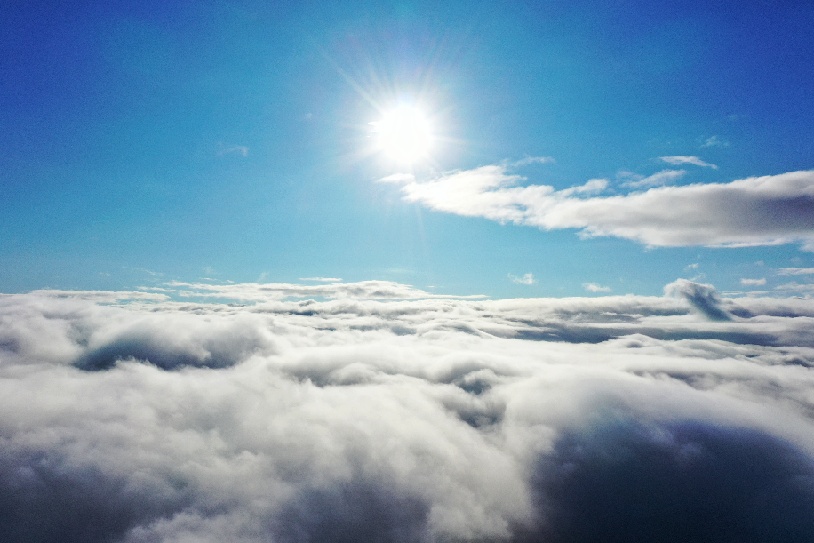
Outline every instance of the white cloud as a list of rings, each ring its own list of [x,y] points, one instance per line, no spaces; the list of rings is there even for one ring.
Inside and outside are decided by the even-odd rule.
[[[596,283],[583,283],[583,287],[586,291],[595,293],[602,292],[610,292],[613,290],[607,286],[603,286]]]
[[[735,533],[738,540],[812,541],[814,493],[814,366],[814,299],[722,298],[712,286],[679,280],[666,287],[669,297],[615,296],[557,299],[473,300],[447,299],[374,300],[343,297],[325,301],[269,300],[246,306],[142,298],[138,292],[69,295],[50,291],[0,296],[0,494],[0,540],[67,541],[138,543],[153,541],[340,541],[478,541],[501,542],[590,540],[591,529],[627,540],[703,540],[711,533]],[[391,291],[411,291],[412,286],[389,284]],[[254,284],[233,290],[255,292]]]
[[[778,275],[789,275],[793,276],[800,275],[814,275],[814,268],[780,268],[778,271]]]
[[[440,211],[549,229],[577,228],[583,236],[612,236],[630,239],[651,246],[701,246],[730,247],[800,243],[804,249],[814,248],[814,171],[804,171],[743,179],[730,182],[654,188],[640,193],[603,197],[598,195],[607,185],[606,179],[592,180],[583,185],[560,190],[544,185],[519,185],[526,178],[508,173],[505,166],[491,165],[467,171],[457,171],[429,181],[407,183],[402,188],[404,199]]]
[[[693,165],[703,167],[707,167],[713,169],[717,169],[717,165],[711,164],[704,161],[698,156],[685,156],[662,156],[658,158],[664,162],[673,165]]]
[[[549,156],[528,156],[524,158],[516,161],[512,164],[516,167],[520,167],[533,164],[551,164],[556,162],[554,158]]]
[[[401,172],[397,172],[384,177],[377,180],[378,182],[385,183],[404,183],[411,182],[415,180],[414,174],[410,173]]]
[[[730,143],[726,140],[716,135],[712,135],[704,140],[701,146],[702,148],[717,147],[729,147]]]
[[[779,285],[774,288],[779,291],[784,291],[787,295],[792,294],[803,295],[809,297],[814,293],[814,283],[806,283],[792,282]]]
[[[766,284],[766,278],[740,278],[740,284],[746,286],[761,286]]]
[[[526,273],[521,276],[516,276],[510,273],[508,276],[513,282],[517,284],[528,285],[532,285],[536,283],[536,281],[532,273]]]
[[[456,296],[433,294],[409,285],[388,281],[371,280],[351,283],[336,282],[327,284],[307,285],[291,283],[208,283],[170,282],[165,285],[172,288],[183,298],[208,298],[244,301],[263,301],[313,297],[322,298],[406,299],[435,298],[465,298],[474,299],[486,297],[482,295]],[[332,278],[307,278],[301,280],[319,280],[323,283]]]
[[[663,170],[645,177],[637,175],[632,177],[632,179],[622,183],[622,186],[632,188],[637,188],[659,186],[671,183],[682,177],[686,174],[686,170]]]
[[[337,283],[342,281],[342,278],[330,277],[306,277],[304,278],[299,278],[300,281],[316,282],[329,283]]]

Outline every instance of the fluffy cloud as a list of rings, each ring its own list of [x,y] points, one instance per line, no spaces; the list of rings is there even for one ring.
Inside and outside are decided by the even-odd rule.
[[[651,246],[690,246],[695,245],[725,247],[802,243],[805,249],[814,250],[814,170],[751,178],[729,182],[653,188],[644,192],[613,196],[598,196],[607,186],[607,180],[597,179],[580,186],[559,190],[543,185],[521,185],[525,178],[509,172],[504,165],[490,165],[467,171],[457,171],[429,181],[411,181],[402,186],[403,198],[439,211],[549,229],[574,228],[585,236],[613,236],[630,239]]]
[[[667,297],[607,296],[596,298],[492,300],[418,297],[413,287],[387,283],[387,292],[409,293],[406,299],[353,298],[351,292],[376,292],[384,286],[325,286],[338,296],[322,301],[298,299],[304,291],[289,285],[248,305],[193,301],[170,286],[171,300],[134,293],[46,292],[0,296],[0,541],[118,542],[481,541],[487,542],[648,541],[812,541],[814,533],[814,339],[814,299],[723,298],[710,286],[679,280],[666,287]],[[255,285],[184,286],[245,302],[247,292],[266,292]]]

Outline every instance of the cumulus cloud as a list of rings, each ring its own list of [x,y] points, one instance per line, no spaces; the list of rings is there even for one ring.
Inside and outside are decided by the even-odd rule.
[[[732,316],[722,307],[722,300],[712,285],[708,284],[702,284],[683,279],[679,279],[674,282],[666,285],[664,290],[666,295],[683,298],[695,309],[700,313],[709,319],[715,321],[725,321],[732,320]]]
[[[246,300],[245,304],[197,302],[169,287],[171,298],[146,298],[138,292],[99,295],[44,291],[0,297],[0,541],[147,543],[152,542],[475,541],[512,543],[590,541],[812,541],[814,533],[814,345],[814,299],[722,298],[712,286],[679,280],[666,287],[667,296],[612,296],[557,299],[472,300],[449,298],[355,298],[350,286],[321,301],[276,297],[282,292],[302,293],[292,286],[277,287],[275,296]],[[410,286],[387,283],[390,292],[415,292]],[[253,284],[229,291],[240,296],[259,289]]]
[[[521,276],[516,276],[510,273],[508,276],[513,283],[525,285],[532,285],[536,283],[536,279],[534,277],[532,273],[526,273]]]
[[[664,162],[673,165],[693,165],[703,167],[707,167],[713,169],[717,169],[717,165],[708,163],[704,161],[698,156],[662,156],[658,158]]]
[[[583,236],[612,236],[630,239],[651,246],[700,246],[731,247],[801,243],[804,249],[814,250],[814,170],[743,179],[730,182],[652,188],[644,192],[612,196],[599,196],[609,183],[603,179],[591,180],[583,185],[560,190],[544,185],[522,185],[526,178],[511,173],[503,165],[490,165],[466,171],[457,171],[429,181],[411,181],[401,186],[404,199],[438,211],[548,229],[578,229]]]

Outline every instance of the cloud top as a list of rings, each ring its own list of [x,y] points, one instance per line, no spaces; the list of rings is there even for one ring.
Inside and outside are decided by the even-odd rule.
[[[280,298],[252,299],[245,305],[178,299],[145,298],[138,293],[40,292],[0,296],[0,538],[4,541],[114,542],[409,541],[562,542],[615,538],[622,540],[811,541],[814,536],[814,433],[812,391],[814,384],[814,299],[724,298],[711,286],[680,279],[666,287],[667,297],[617,296],[556,299],[474,300],[447,298],[375,299],[345,295],[322,299]],[[235,295],[258,291],[257,285],[231,285]],[[395,292],[411,292],[407,285],[388,284]]]

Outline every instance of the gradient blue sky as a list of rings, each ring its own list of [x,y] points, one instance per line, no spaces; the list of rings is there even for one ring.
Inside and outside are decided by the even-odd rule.
[[[656,294],[679,276],[714,283],[720,291],[764,290],[785,295],[811,293],[804,271],[814,267],[814,182],[810,172],[789,181],[782,174],[814,168],[814,4],[807,2],[5,2],[0,7],[0,292],[57,289],[121,289],[179,281],[296,282],[302,278],[380,279],[408,283],[433,292],[535,297],[614,293]],[[731,182],[757,176],[782,195],[716,211],[751,233],[747,244],[725,233],[717,213],[695,217],[710,236],[677,235],[654,244],[645,234],[620,235],[619,214],[665,214],[674,195],[692,214],[712,183],[725,184],[722,203],[741,191]],[[398,101],[419,102],[433,119],[440,141],[429,160],[407,168],[370,152],[370,122]],[[495,204],[507,188],[549,187],[551,192],[602,180],[601,190],[560,194],[520,220],[498,218],[526,203]],[[555,222],[546,205],[628,206],[597,226],[583,213]],[[445,183],[455,174],[464,184],[485,167],[499,184],[473,193],[477,203],[450,195]],[[675,217],[660,226],[658,241],[679,231]],[[632,193],[663,195],[654,206]],[[378,181],[400,172],[403,183]]]

